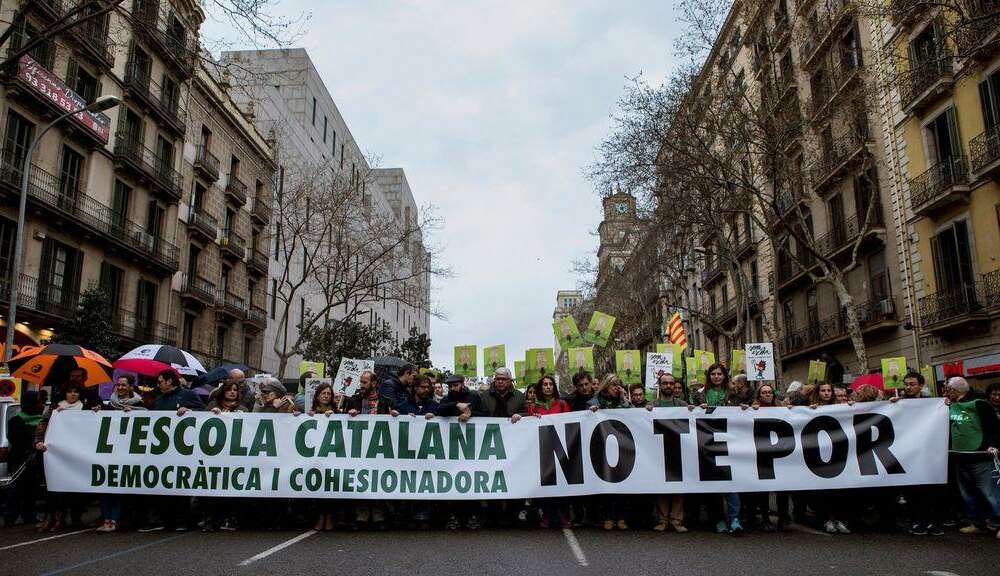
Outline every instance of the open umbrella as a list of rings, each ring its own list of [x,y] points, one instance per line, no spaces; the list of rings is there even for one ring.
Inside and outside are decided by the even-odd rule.
[[[856,390],[861,386],[867,384],[872,386],[880,390],[884,390],[884,381],[882,375],[877,373],[872,374],[865,374],[857,377],[851,382],[850,387],[852,390]]]
[[[245,373],[250,370],[247,366],[239,364],[224,364],[213,369],[195,378],[191,383],[193,388],[204,386],[213,387],[220,382],[224,380],[228,377],[230,370],[235,369],[241,370]]]
[[[84,382],[86,386],[96,386],[111,380],[112,364],[99,354],[76,345],[62,344],[50,344],[42,347],[34,347],[24,351],[8,361],[8,368],[11,376],[39,385],[58,385],[68,380],[70,371],[77,368],[84,370],[86,374]]]
[[[123,358],[114,362],[112,365],[115,370],[119,370],[145,376],[154,377],[158,376],[161,371],[173,369],[171,365],[156,360],[140,358]]]
[[[189,353],[173,346],[154,344],[147,344],[136,348],[123,355],[119,361],[139,359],[148,360],[154,360],[168,365],[184,376],[195,377],[208,372],[199,360]]]

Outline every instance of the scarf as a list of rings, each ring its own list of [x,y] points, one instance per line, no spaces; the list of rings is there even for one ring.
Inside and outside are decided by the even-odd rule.
[[[83,403],[79,400],[74,403],[69,403],[65,400],[61,400],[57,405],[64,410],[83,410]]]
[[[41,420],[43,415],[42,413],[32,414],[27,413],[22,411],[17,413],[16,417],[20,418],[26,425],[33,428],[37,426]]]
[[[365,400],[366,412],[369,414],[374,415],[378,413],[378,404],[379,396],[378,391],[379,390],[375,389],[370,392]]]
[[[554,397],[547,399],[540,399],[536,400],[536,403],[540,404],[547,410],[551,409],[552,405],[558,400]]]
[[[133,391],[127,399],[123,400],[115,393],[112,393],[108,400],[109,405],[114,409],[121,410],[127,407],[132,408],[145,409],[141,397]]]

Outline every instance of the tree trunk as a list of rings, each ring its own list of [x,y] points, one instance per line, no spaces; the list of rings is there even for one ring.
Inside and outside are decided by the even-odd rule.
[[[859,374],[867,372],[868,368],[868,358],[861,327],[858,318],[857,310],[854,305],[854,299],[843,280],[842,275],[838,272],[829,274],[827,281],[835,288],[840,303],[844,311],[846,329],[850,337],[855,350],[855,355],[859,365]]]

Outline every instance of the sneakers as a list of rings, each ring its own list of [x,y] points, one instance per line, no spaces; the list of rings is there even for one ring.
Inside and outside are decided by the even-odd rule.
[[[550,522],[548,518],[547,517],[543,517],[540,521],[538,526],[542,529],[549,529],[550,527]]]
[[[730,524],[730,533],[734,536],[743,536],[744,530],[738,518],[734,518]]]
[[[165,527],[163,524],[149,524],[139,528],[138,531],[140,533],[146,533],[159,531],[163,531]]]
[[[729,529],[725,521],[721,520],[717,524],[715,529],[716,533],[721,534],[728,533]]]
[[[837,534],[837,528],[835,522],[831,520],[832,521],[827,521],[824,525],[824,531],[829,534]]]
[[[973,535],[982,533],[982,529],[974,525],[969,525],[959,529],[960,534]]]
[[[602,524],[602,528],[607,531],[613,530],[614,526],[614,522],[613,521],[609,519],[610,520],[604,520]]]
[[[620,530],[627,530],[628,528],[627,524],[625,520],[618,520],[616,524],[616,527]]]
[[[843,522],[838,520],[833,523],[837,532],[841,534],[850,534],[851,532]]]
[[[458,520],[455,516],[451,516],[448,520],[445,526],[447,530],[455,531],[459,529],[460,525]]]
[[[525,522],[527,521],[528,513],[527,509],[522,509],[518,512],[517,516],[517,520],[520,522]]]
[[[105,520],[102,525],[95,529],[95,533],[96,532],[108,533],[117,531],[117,523],[112,520]]]
[[[466,528],[470,530],[478,530],[481,526],[479,521],[477,517],[473,515],[469,517],[466,523]]]
[[[940,536],[944,534],[944,532],[942,528],[934,524],[927,524],[927,533],[933,536]]]
[[[674,523],[676,524],[672,524],[672,527],[676,533],[686,533],[689,531],[687,527],[680,523]]]
[[[653,531],[660,532],[665,532],[667,528],[667,523],[662,521],[658,523],[653,527]]]
[[[219,528],[221,531],[234,532],[238,529],[238,525],[235,518],[227,518]]]
[[[928,534],[928,528],[920,523],[914,523],[910,528],[908,532],[912,535],[922,536]]]

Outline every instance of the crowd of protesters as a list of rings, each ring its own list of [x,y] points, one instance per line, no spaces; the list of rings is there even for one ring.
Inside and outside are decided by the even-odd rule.
[[[561,527],[592,526],[607,530],[638,528],[683,533],[695,528],[738,536],[749,531],[782,531],[790,524],[810,525],[831,534],[847,534],[855,530],[907,531],[915,535],[940,535],[948,528],[957,528],[962,534],[993,533],[1000,539],[1000,472],[996,466],[1000,435],[1000,386],[994,384],[983,394],[971,388],[965,378],[953,377],[942,388],[951,416],[948,484],[909,487],[761,493],[638,495],[626,494],[497,501],[360,501],[337,499],[251,499],[210,497],[101,495],[99,533],[128,529],[152,531],[275,529],[309,526],[316,530],[343,530],[438,527],[475,530],[483,526]],[[641,383],[626,387],[617,375],[609,374],[599,381],[584,371],[572,376],[572,392],[562,396],[555,380],[547,375],[523,391],[516,389],[510,370],[499,368],[486,389],[471,390],[461,376],[449,376],[441,383],[434,374],[421,374],[412,366],[404,366],[380,382],[373,371],[361,374],[358,392],[346,398],[324,383],[316,388],[307,411],[303,390],[289,391],[277,379],[267,378],[250,387],[243,372],[235,368],[209,395],[206,404],[172,369],[162,372],[151,387],[124,375],[117,380],[110,398],[103,402],[76,372],[49,397],[43,392],[25,391],[20,413],[10,421],[11,466],[30,463],[5,496],[4,523],[34,523],[39,531],[53,532],[78,526],[91,500],[87,494],[45,493],[41,461],[46,450],[46,430],[53,413],[66,410],[170,411],[181,415],[189,411],[277,413],[359,417],[376,414],[428,418],[451,416],[463,421],[487,416],[518,420],[576,411],[636,408],[684,407],[694,412],[727,405],[747,410],[793,406],[821,409],[827,405],[885,400],[902,403],[928,395],[927,384],[920,372],[907,373],[903,388],[891,394],[867,384],[853,390],[838,385],[790,383],[782,395],[773,383],[752,384],[742,374],[731,378],[725,366],[716,364],[706,370],[704,383],[687,386],[670,374],[662,374],[651,399]]]

